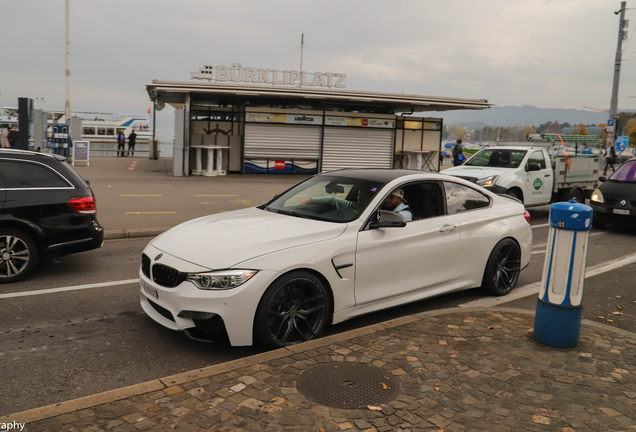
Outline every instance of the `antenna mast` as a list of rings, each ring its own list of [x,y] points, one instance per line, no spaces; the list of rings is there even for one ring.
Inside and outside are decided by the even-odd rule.
[[[65,102],[66,114],[67,133],[70,137],[71,108],[70,97],[70,77],[71,73],[70,68],[70,0],[66,0],[65,4],[66,32],[66,69],[65,73],[66,77],[66,104]]]
[[[300,72],[304,71],[303,70],[303,59],[304,41],[304,34],[305,33],[301,34],[301,47],[300,66]]]

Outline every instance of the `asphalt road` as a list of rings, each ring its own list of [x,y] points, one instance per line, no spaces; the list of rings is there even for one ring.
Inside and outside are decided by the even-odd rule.
[[[190,340],[182,333],[165,329],[145,316],[139,305],[139,287],[136,281],[142,251],[150,238],[105,241],[104,248],[44,263],[36,273],[26,281],[0,286],[0,416],[142,382],[251,355],[261,351],[255,347],[231,347],[226,343],[209,344]],[[133,166],[134,159],[99,158],[89,167],[75,167],[90,183],[97,196],[99,219],[107,230],[158,227],[169,227],[194,217],[260,204],[300,180],[297,176],[253,176],[179,179],[171,177],[169,161],[140,160]],[[636,305],[633,290],[636,273],[636,264],[630,263],[586,279],[583,317],[636,332]],[[531,210],[534,238],[534,250],[530,266],[522,272],[517,289],[503,299],[512,300],[504,306],[535,309],[537,295],[526,288],[541,280],[547,231],[548,206]],[[494,300],[476,289],[452,294],[360,317],[328,328],[327,333],[341,332],[397,317],[424,311]],[[632,255],[636,252],[636,230],[609,229],[591,231],[588,269]],[[525,297],[515,299],[515,292],[525,293]],[[58,292],[44,291],[56,288],[68,289]]]
[[[254,354],[260,351],[257,347],[232,347],[225,343],[208,344],[190,340],[184,334],[168,330],[156,324],[143,314],[138,302],[139,290],[136,281],[141,253],[149,238],[107,241],[102,249],[67,257],[62,260],[48,262],[29,280],[0,287],[0,302],[3,312],[0,316],[0,378],[1,393],[0,415],[7,414],[121,387]],[[636,332],[636,306],[633,289],[636,272],[635,263],[587,279],[584,300],[584,317]],[[329,328],[328,333],[341,332],[412,313],[455,306],[488,299],[477,289],[448,295],[361,317]],[[587,268],[633,254],[636,249],[636,232],[609,228],[605,230],[592,230]],[[533,216],[535,252],[530,266],[522,272],[518,288],[540,281],[548,229],[546,209],[531,210]],[[505,304],[514,307],[535,309],[536,294]],[[42,294],[42,290],[101,283],[105,286]],[[20,297],[9,297],[17,293],[30,294]],[[112,281],[123,281],[122,285],[112,285]]]

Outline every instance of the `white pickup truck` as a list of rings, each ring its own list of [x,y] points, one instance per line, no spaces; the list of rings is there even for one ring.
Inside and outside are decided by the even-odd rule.
[[[567,155],[563,148],[551,142],[540,142],[516,143],[512,145],[500,145],[483,149],[476,153],[463,165],[443,170],[442,173],[459,177],[471,181],[496,193],[511,195],[523,202],[526,207],[543,205],[559,201],[564,201],[574,198],[581,203],[597,187],[599,174],[602,169],[603,158],[591,153],[583,156]],[[587,139],[586,143],[593,142]]]

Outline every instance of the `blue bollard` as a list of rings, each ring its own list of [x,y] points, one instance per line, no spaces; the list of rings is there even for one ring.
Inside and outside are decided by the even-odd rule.
[[[593,211],[591,207],[577,202],[573,199],[568,202],[555,203],[551,206],[549,218],[550,228],[541,286],[538,298],[534,326],[534,339],[546,345],[562,348],[575,347],[578,343],[582,313],[582,300],[585,275],[589,233],[592,223]]]

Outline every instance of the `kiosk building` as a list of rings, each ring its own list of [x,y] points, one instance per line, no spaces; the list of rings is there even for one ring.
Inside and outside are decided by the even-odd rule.
[[[310,174],[346,168],[415,168],[415,159],[419,160],[422,168],[439,170],[443,122],[441,118],[418,117],[411,114],[423,112],[488,108],[492,105],[485,100],[450,98],[343,90],[345,74],[309,74],[305,72],[215,67],[207,66],[192,74],[194,78],[207,79],[209,83],[191,82],[154,81],[145,87],[156,109],[162,109],[167,103],[175,108],[174,176],[222,174],[226,172],[249,173],[297,173]],[[333,82],[333,87],[323,88]]]

